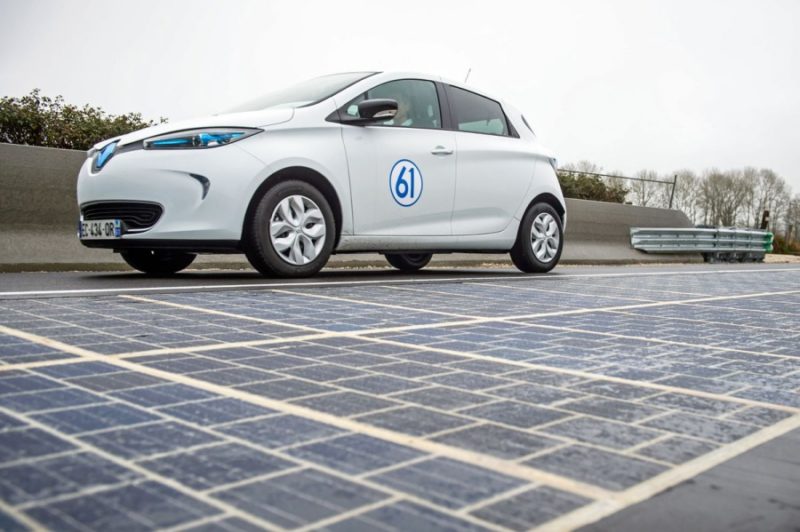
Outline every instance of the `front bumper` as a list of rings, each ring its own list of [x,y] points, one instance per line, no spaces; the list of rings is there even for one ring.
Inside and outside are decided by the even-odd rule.
[[[232,253],[244,253],[240,240],[182,240],[160,239],[126,238],[120,239],[98,240],[80,240],[85,247],[93,248],[110,249],[117,251],[122,251],[132,249],[183,251],[197,253],[213,253],[217,254]]]
[[[85,246],[119,249],[139,247],[159,248],[209,250],[232,250],[240,240],[245,215],[250,200],[249,191],[264,169],[264,164],[234,144],[217,148],[198,150],[135,150],[117,154],[110,159],[100,171],[93,171],[91,159],[87,159],[80,171],[77,187],[78,202],[80,206],[97,202],[149,202],[161,205],[164,211],[154,225],[144,230],[126,233],[120,239],[106,240],[80,240]]]

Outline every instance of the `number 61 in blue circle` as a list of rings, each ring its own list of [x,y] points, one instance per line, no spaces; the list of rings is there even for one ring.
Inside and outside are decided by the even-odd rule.
[[[415,204],[419,199],[423,190],[423,183],[422,174],[419,168],[413,161],[406,159],[401,159],[394,164],[390,172],[389,179],[390,191],[396,203],[404,207],[409,207]]]
[[[412,199],[415,197],[415,168],[407,169],[410,176],[408,182],[404,178],[404,174],[406,173],[407,167],[403,166],[397,179],[395,186],[396,196],[402,199],[408,197]]]

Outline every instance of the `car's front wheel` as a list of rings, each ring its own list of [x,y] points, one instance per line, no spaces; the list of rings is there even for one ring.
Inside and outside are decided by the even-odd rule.
[[[406,254],[387,254],[384,255],[390,265],[402,271],[416,271],[426,266],[430,261],[433,255],[428,253]]]
[[[271,188],[260,198],[252,215],[248,222],[246,242],[246,254],[250,263],[262,274],[284,277],[303,277],[315,275],[327,262],[333,249],[336,231],[332,209],[324,196],[317,188],[303,181],[290,180],[278,184]]]
[[[174,251],[134,249],[120,252],[122,257],[128,265],[139,271],[149,275],[158,276],[172,275],[188,267],[196,258],[195,254]]]
[[[512,261],[519,270],[528,273],[546,273],[555,267],[559,260],[563,249],[563,228],[560,216],[551,205],[544,203],[537,203],[529,208],[521,222],[516,242],[510,253]]]

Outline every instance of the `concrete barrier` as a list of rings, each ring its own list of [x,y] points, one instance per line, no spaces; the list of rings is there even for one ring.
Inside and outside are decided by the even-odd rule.
[[[603,263],[684,262],[702,262],[700,254],[687,254],[654,256],[634,249],[630,242],[630,227],[695,227],[682,211],[584,200],[567,199],[568,219],[564,251],[562,260],[568,263]]]
[[[76,177],[86,155],[82,151],[0,144],[0,263],[0,271],[128,269],[120,257],[107,250],[89,249],[79,243],[76,236],[76,224],[79,216],[75,188]],[[567,199],[568,225],[562,262],[606,264],[650,262],[700,261],[700,255],[650,255],[637,251],[630,246],[629,227],[692,227],[691,223],[683,213],[673,210],[646,208],[610,203]],[[474,266],[487,263],[510,263],[507,255],[487,254],[444,254],[435,256],[433,264]],[[345,254],[332,257],[330,266],[386,266],[384,259],[376,254]],[[195,265],[199,267],[250,267],[243,255],[206,255],[198,258]]]

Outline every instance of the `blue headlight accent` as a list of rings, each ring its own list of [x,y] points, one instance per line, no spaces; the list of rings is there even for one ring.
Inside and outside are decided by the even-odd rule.
[[[192,140],[189,136],[185,138],[181,138],[165,139],[152,141],[151,145],[155,147],[159,147],[160,146],[164,147],[181,146],[192,146]]]
[[[218,144],[225,144],[244,135],[244,132],[232,132],[230,133],[215,134],[211,133],[201,133],[194,138],[197,139],[199,145],[203,146],[207,146],[214,141]]]
[[[217,128],[200,128],[161,135],[144,141],[144,149],[185,149],[208,148],[223,146],[243,139],[262,131],[261,129],[252,128],[215,127]]]
[[[117,143],[116,141],[107,145],[100,150],[97,156],[96,160],[95,165],[97,169],[101,169],[112,156],[116,148]]]

